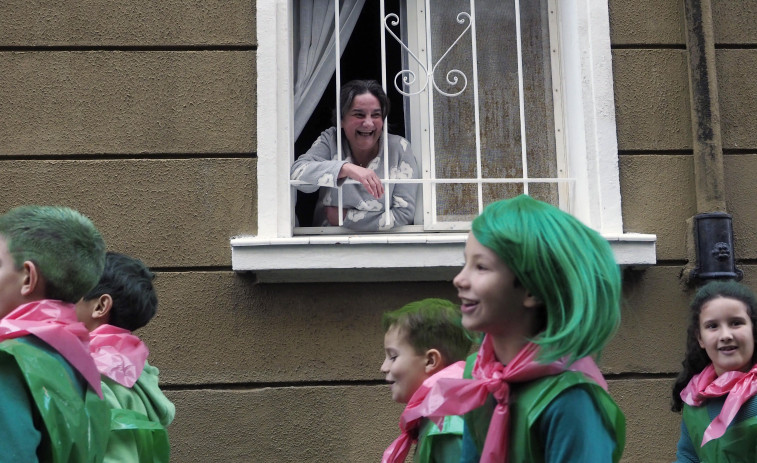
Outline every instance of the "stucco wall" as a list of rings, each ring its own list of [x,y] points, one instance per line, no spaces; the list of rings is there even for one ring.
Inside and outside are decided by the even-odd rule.
[[[628,299],[621,330],[605,354],[603,365],[610,371],[620,373],[628,390],[613,389],[614,396],[624,408],[628,419],[628,443],[624,461],[672,461],[681,417],[669,411],[670,386],[679,368],[684,342],[686,303],[692,291],[682,285],[679,275],[686,261],[687,219],[697,213],[696,207],[687,60],[684,30],[683,2],[646,0],[640,2],[610,1],[616,108],[625,230],[658,234],[658,266],[637,274],[629,273],[625,287]],[[753,261],[756,251],[754,190],[757,168],[757,135],[753,129],[757,119],[751,110],[757,102],[755,73],[757,69],[756,28],[757,9],[753,1],[712,0],[722,130],[727,208],[734,218],[735,252],[745,276],[744,282],[754,287],[757,282]]]
[[[255,79],[255,2],[222,0],[200,2],[79,0],[48,2],[11,0],[0,2],[0,180],[0,211],[25,203],[56,203],[75,207],[91,217],[102,230],[111,249],[138,256],[158,272],[159,314],[141,333],[152,349],[150,361],[161,368],[162,385],[177,407],[177,419],[170,429],[174,462],[375,462],[395,433],[399,407],[391,402],[378,369],[382,359],[380,312],[426,296],[455,297],[450,283],[254,286],[249,278],[230,271],[229,236],[256,232],[256,96]],[[668,410],[670,385],[681,360],[688,290],[678,280],[686,258],[686,220],[696,212],[682,1],[674,0],[610,1],[610,5],[624,225],[627,231],[658,234],[658,265],[644,271],[626,271],[623,325],[601,360],[613,394],[628,417],[628,439],[625,462],[671,461],[677,436],[679,417]],[[728,209],[734,216],[736,249],[747,283],[757,287],[757,214],[753,194],[757,168],[757,49],[757,7],[752,0],[716,0],[714,5]]]

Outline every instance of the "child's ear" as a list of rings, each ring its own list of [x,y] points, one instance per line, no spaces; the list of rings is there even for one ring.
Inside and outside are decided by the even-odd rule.
[[[44,280],[34,262],[30,261],[24,261],[21,271],[23,279],[21,289],[21,295],[29,300],[36,299],[45,299],[45,289]]]
[[[113,301],[111,295],[107,294],[103,294],[97,298],[97,302],[93,309],[92,316],[93,319],[99,319],[104,318],[103,322],[107,323],[109,319],[109,313],[112,307]]]
[[[705,346],[701,338],[701,334],[698,328],[696,331],[697,342],[698,340],[699,346],[703,349],[705,349]]]
[[[442,369],[442,356],[440,352],[436,349],[430,349],[426,351],[425,358],[425,374],[431,375]]]

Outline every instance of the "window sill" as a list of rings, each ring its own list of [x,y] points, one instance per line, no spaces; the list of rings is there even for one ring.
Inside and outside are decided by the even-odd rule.
[[[463,265],[463,251],[467,233],[438,233],[434,234],[308,236],[267,239],[254,236],[240,236],[231,239],[232,255],[232,270],[240,272],[253,272],[258,283],[311,282],[408,281],[451,281]],[[610,244],[620,266],[645,267],[656,264],[656,235],[642,234],[621,234],[617,235],[604,235]]]

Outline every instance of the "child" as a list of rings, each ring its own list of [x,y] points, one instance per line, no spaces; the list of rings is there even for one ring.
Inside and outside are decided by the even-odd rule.
[[[453,282],[462,301],[462,323],[467,329],[486,333],[479,352],[467,359],[465,379],[440,379],[419,411],[433,418],[440,415],[466,413],[461,461],[510,462],[538,461],[551,462],[618,462],[622,453],[625,439],[625,421],[622,413],[606,391],[606,383],[590,355],[599,353],[619,325],[621,283],[620,272],[608,243],[598,234],[568,214],[546,203],[523,195],[491,204],[474,221],[465,248],[465,265]]]
[[[462,377],[463,360],[470,350],[472,342],[470,336],[462,326],[459,308],[451,302],[443,299],[426,299],[410,303],[395,311],[385,313],[382,319],[385,336],[384,342],[386,357],[381,368],[391,386],[392,398],[395,402],[408,404],[406,412],[422,400],[433,382],[441,377]],[[461,437],[463,425],[460,416],[449,416],[444,419],[443,431],[432,422],[421,417],[408,421],[401,419],[400,427],[403,432],[385,451],[383,462],[404,462],[413,440],[417,441],[416,453],[414,459],[415,463],[438,462],[458,462],[460,457]]]
[[[743,285],[732,281],[711,281],[697,291],[690,305],[690,321],[687,332],[687,347],[682,369],[673,388],[673,411],[683,411],[680,437],[676,452],[678,462],[716,461],[721,462],[757,461],[757,451],[754,444],[757,437],[757,370],[754,345],[757,338],[757,300],[753,292]]]
[[[84,325],[77,321],[73,304],[96,284],[104,265],[105,245],[101,236],[90,220],[74,210],[62,207],[38,206],[26,206],[13,209],[0,217],[0,366],[0,460],[12,462],[98,462],[102,460],[107,439],[108,411],[101,394],[99,375],[88,348],[88,333]]]
[[[165,427],[174,419],[175,407],[158,388],[158,369],[147,363],[148,349],[140,339],[130,332],[146,325],[157,311],[157,297],[152,284],[155,275],[140,261],[122,254],[108,252],[104,271],[97,285],[76,304],[77,315],[91,332],[90,350],[102,377],[102,386],[105,400],[112,409],[111,432],[106,454],[105,461],[120,462],[169,462],[169,442]]]

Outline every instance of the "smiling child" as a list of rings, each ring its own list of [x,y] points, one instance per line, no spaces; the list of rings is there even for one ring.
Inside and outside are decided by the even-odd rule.
[[[757,335],[757,300],[750,288],[733,281],[712,281],[699,288],[690,305],[690,321],[687,333],[687,347],[683,367],[673,388],[672,411],[682,411],[681,433],[676,454],[678,462],[694,462],[707,461],[730,462],[755,461],[757,454],[754,443],[757,437],[757,371],[754,346]]]
[[[625,418],[608,393],[606,383],[592,357],[598,354],[615,332],[620,320],[621,277],[610,246],[600,235],[569,214],[549,204],[522,195],[517,197],[492,203],[473,222],[464,251],[465,265],[453,281],[461,300],[462,324],[466,329],[486,333],[479,352],[468,358],[463,379],[439,379],[416,412],[433,419],[448,414],[464,414],[465,429],[460,462],[562,462],[603,463],[620,461],[625,441]]]
[[[421,402],[435,381],[443,377],[462,377],[463,361],[472,346],[471,337],[462,326],[459,308],[452,302],[441,299],[426,299],[410,303],[399,309],[383,314],[382,323],[385,333],[384,341],[385,359],[380,369],[390,385],[393,401],[408,404],[400,420],[401,435],[387,448],[382,459],[383,463],[404,461],[413,442],[417,441],[414,463],[457,463],[460,457],[461,439],[463,424],[460,416],[446,416],[441,430],[434,422],[422,417],[407,419],[415,404]]]

